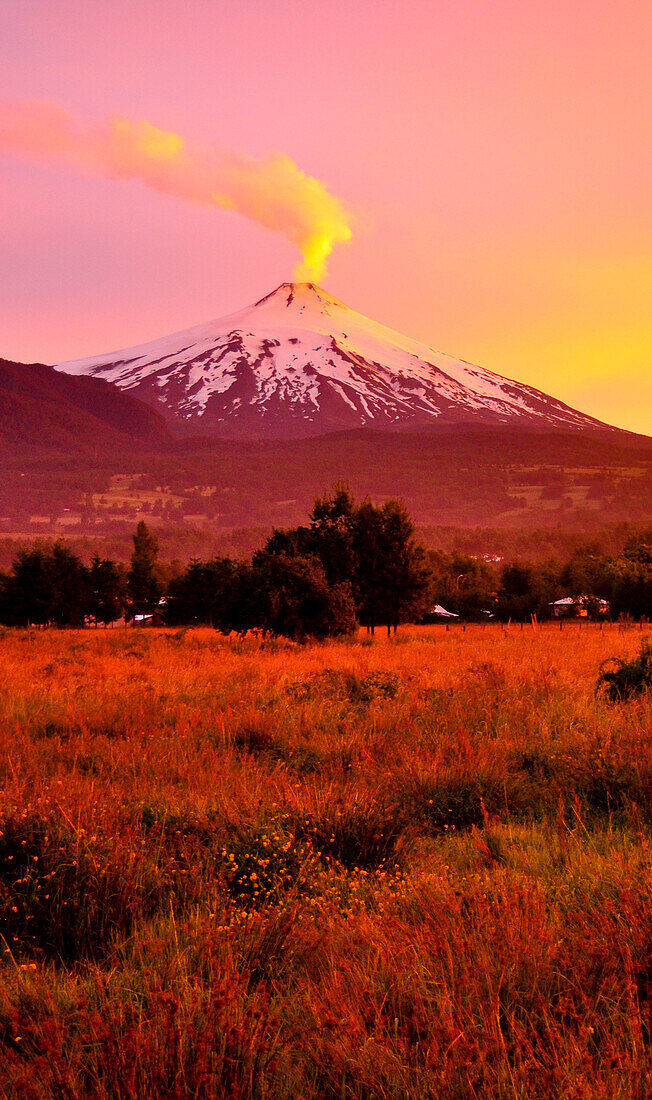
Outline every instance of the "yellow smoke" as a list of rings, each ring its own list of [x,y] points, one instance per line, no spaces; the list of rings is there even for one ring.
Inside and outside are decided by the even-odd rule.
[[[23,158],[67,163],[86,173],[117,179],[139,179],[153,189],[190,202],[232,210],[268,228],[281,233],[301,250],[302,260],[295,269],[295,279],[318,282],[324,275],[326,261],[335,244],[350,240],[349,215],[342,203],[318,180],[302,172],[288,156],[274,152],[259,160],[225,150],[188,145],[180,135],[157,128],[148,122],[113,116],[101,124],[85,125],[57,105],[29,99],[18,103],[0,103],[0,149]]]

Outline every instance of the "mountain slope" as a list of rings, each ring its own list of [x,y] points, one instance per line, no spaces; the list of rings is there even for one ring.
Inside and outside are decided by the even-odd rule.
[[[363,427],[391,429],[449,424],[512,424],[561,428],[605,428],[599,422],[532,388],[434,350],[363,317],[311,283],[286,283],[250,307],[222,319],[133,348],[81,360],[57,364],[57,371],[103,378],[148,403],[192,434],[209,434],[225,438],[292,438]]]
[[[121,449],[156,449],[170,441],[169,428],[161,415],[135,398],[100,379],[84,377],[75,378],[62,374],[43,364],[22,364],[0,359],[0,452],[15,459],[23,456],[33,459],[39,455],[62,453],[70,457],[93,453],[113,453]]]

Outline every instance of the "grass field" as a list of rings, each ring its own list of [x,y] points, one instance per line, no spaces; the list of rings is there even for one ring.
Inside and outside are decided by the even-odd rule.
[[[0,726],[2,734],[0,825],[0,1095],[13,1098],[249,1097],[291,1100],[315,1098],[645,1098],[652,1095],[652,697],[613,706],[594,694],[598,670],[606,656],[636,654],[641,634],[612,627],[493,627],[403,628],[396,637],[308,646],[224,639],[210,631],[3,632],[0,638]]]

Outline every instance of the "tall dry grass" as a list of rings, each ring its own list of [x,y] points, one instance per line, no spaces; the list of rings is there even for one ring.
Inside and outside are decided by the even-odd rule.
[[[652,848],[652,700],[648,694],[612,707],[594,691],[603,659],[636,654],[641,634],[606,628],[409,628],[394,637],[311,646],[224,639],[209,631],[4,632],[0,638],[0,727],[2,734],[0,821],[0,1095],[8,1097],[220,1097],[295,1098],[648,1097],[652,1086]]]

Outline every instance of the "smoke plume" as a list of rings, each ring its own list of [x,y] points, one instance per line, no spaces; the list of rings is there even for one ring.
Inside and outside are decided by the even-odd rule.
[[[84,124],[55,104],[30,99],[17,103],[0,103],[0,149],[27,159],[64,162],[86,173],[120,180],[139,179],[153,189],[189,202],[232,210],[284,236],[299,248],[303,258],[293,273],[296,280],[319,281],[324,273],[326,260],[335,244],[351,239],[347,211],[319,180],[304,173],[287,155],[274,152],[259,160],[223,149],[192,146],[176,133],[160,129],[148,123],[114,115],[101,124]]]

